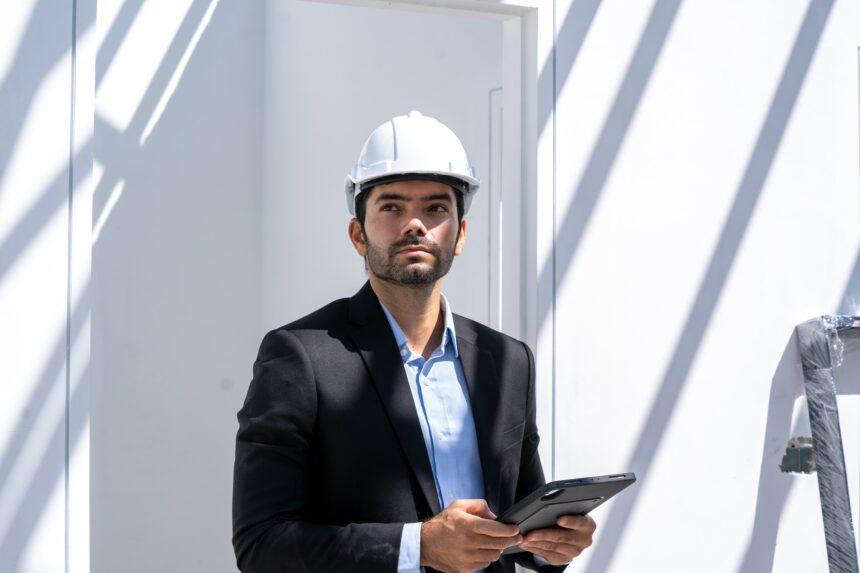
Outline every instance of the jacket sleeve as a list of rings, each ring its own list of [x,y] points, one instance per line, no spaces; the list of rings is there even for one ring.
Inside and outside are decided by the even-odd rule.
[[[546,483],[538,450],[538,446],[540,439],[536,423],[535,378],[535,368],[534,357],[531,350],[527,344],[523,343],[528,363],[528,391],[526,413],[526,423],[522,445],[521,459],[515,497],[515,502],[529,495],[536,489]],[[543,573],[558,573],[565,570],[568,565],[538,565],[535,561],[535,556],[532,552],[523,551],[511,555],[514,561],[525,568]]]
[[[341,526],[313,522],[306,513],[314,485],[313,463],[314,431],[317,414],[317,395],[312,366],[303,345],[293,333],[282,329],[270,332],[263,338],[244,405],[238,413],[239,428],[236,439],[233,491],[233,544],[239,570],[245,573],[313,573],[343,571],[370,573],[396,571],[403,523],[352,523]]]

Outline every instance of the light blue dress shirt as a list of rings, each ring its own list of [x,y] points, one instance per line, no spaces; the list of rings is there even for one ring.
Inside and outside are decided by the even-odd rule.
[[[403,361],[435,480],[440,507],[444,508],[457,499],[484,499],[483,475],[468,390],[459,357],[452,313],[446,297],[442,293],[441,304],[444,315],[444,328],[442,341],[427,360],[409,348],[405,334],[384,304],[380,303],[392,329]],[[398,566],[398,573],[417,573],[424,570],[420,565],[420,522],[405,524],[402,534]]]

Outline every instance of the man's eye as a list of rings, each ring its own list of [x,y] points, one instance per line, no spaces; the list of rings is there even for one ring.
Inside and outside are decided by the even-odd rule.
[[[438,204],[431,207],[431,210],[438,208],[441,210],[436,212],[447,212],[447,208],[443,205],[442,204]]]
[[[390,208],[395,209],[397,208],[396,205],[390,204],[386,204],[380,209],[383,211],[388,210],[390,206]]]

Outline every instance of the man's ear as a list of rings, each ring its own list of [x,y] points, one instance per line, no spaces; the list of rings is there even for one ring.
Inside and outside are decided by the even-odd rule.
[[[454,254],[455,256],[460,255],[464,247],[466,236],[466,219],[464,218],[460,220],[460,226],[459,233],[455,247]]]
[[[353,217],[349,222],[348,231],[349,237],[358,254],[363,257],[366,257],[367,253],[366,248],[366,240],[360,222],[357,218]]]

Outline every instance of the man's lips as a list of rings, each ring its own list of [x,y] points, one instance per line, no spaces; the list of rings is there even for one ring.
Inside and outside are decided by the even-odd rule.
[[[412,254],[420,252],[429,253],[429,250],[421,247],[408,247],[397,251],[397,253]]]

